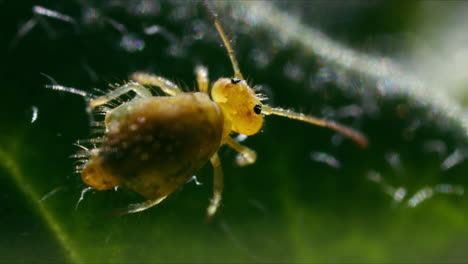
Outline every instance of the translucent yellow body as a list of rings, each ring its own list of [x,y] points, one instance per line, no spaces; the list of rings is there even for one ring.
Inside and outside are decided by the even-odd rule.
[[[105,116],[106,132],[97,155],[93,155],[82,171],[82,179],[88,185],[98,190],[107,190],[119,185],[125,185],[148,199],[155,199],[167,196],[184,183],[188,181],[199,168],[203,166],[220,147],[223,128],[223,116],[218,106],[204,93],[184,93],[173,97],[159,97],[139,98],[115,108]]]

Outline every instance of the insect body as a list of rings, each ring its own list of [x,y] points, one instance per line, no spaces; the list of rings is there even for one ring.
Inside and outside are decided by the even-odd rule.
[[[102,96],[94,97],[77,89],[54,85],[49,88],[83,95],[87,99],[88,109],[100,109],[132,90],[136,95],[133,99],[114,108],[105,110],[104,135],[96,141],[100,145],[91,149],[84,148],[84,152],[75,156],[87,158],[85,164],[80,168],[83,181],[88,185],[98,190],[107,190],[120,185],[124,185],[145,197],[147,201],[131,205],[122,212],[131,213],[141,211],[156,205],[190,179],[194,173],[209,160],[214,168],[213,197],[207,210],[207,217],[212,218],[220,204],[223,185],[223,175],[217,151],[221,146],[226,145],[239,152],[241,165],[253,164],[256,160],[256,152],[240,144],[231,137],[232,132],[248,135],[253,135],[259,132],[263,124],[265,115],[277,115],[333,129],[352,139],[364,148],[367,144],[366,138],[357,131],[334,122],[325,120],[279,108],[274,108],[261,103],[260,99],[245,81],[241,73],[233,50],[212,9],[204,2],[206,8],[210,14],[228,52],[234,71],[234,78],[219,78],[209,91],[207,68],[200,66],[195,69],[199,92],[187,93],[165,78],[145,73],[134,73],[131,77],[132,81]],[[153,96],[146,86],[155,86],[160,88],[167,96]]]
[[[159,199],[165,197],[191,178],[194,172],[203,166],[210,157],[214,155],[220,146],[223,129],[223,116],[219,107],[212,101],[206,93],[185,93],[172,97],[148,97],[135,99],[128,103],[116,108],[107,114],[105,124],[107,130],[97,153],[91,154],[91,158],[82,171],[82,178],[85,183],[99,190],[106,190],[122,184],[139,193],[148,199]]]

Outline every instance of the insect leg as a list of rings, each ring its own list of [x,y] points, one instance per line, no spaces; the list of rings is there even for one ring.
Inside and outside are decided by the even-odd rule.
[[[119,209],[116,210],[111,212],[110,215],[117,215],[115,216],[127,214],[140,212],[150,208],[158,204],[164,200],[167,196],[166,196],[155,199],[144,201],[144,202],[132,204],[128,205],[128,207]]]
[[[226,144],[238,152],[239,152],[239,154],[236,160],[238,166],[243,166],[249,165],[255,163],[257,156],[256,152],[253,150],[241,144],[232,138],[232,137],[228,136],[226,139]]]
[[[155,75],[146,73],[136,72],[131,75],[131,79],[143,85],[155,86],[160,87],[163,91],[165,93],[172,96],[182,93],[182,91],[177,85],[166,79],[162,77]]]
[[[210,204],[207,209],[207,214],[206,221],[208,222],[216,212],[220,204],[222,198],[223,184],[223,174],[219,157],[217,153],[215,153],[211,158],[210,160],[213,167],[214,172],[213,179],[213,197],[210,202]]]
[[[138,95],[141,97],[151,97],[152,95],[150,91],[148,89],[141,85],[137,83],[133,82],[128,83],[118,87],[114,90],[108,93],[107,94],[90,100],[89,105],[94,108],[95,107],[105,104],[110,101],[117,98],[122,95],[129,92],[129,91],[133,91]]]
[[[197,66],[195,69],[195,71],[197,79],[198,88],[200,92],[208,93],[208,84],[209,86],[208,72],[207,68],[203,66]]]

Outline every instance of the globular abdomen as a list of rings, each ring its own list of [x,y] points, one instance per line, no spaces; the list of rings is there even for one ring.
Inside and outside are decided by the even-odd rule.
[[[217,105],[205,93],[185,93],[174,97],[155,97],[135,99],[114,109],[106,115],[106,131],[102,143],[97,153],[91,157],[82,172],[82,178],[85,183],[99,190],[106,190],[122,184],[139,193],[148,199],[154,199],[167,196],[192,177],[195,172],[204,165],[220,146],[223,130],[223,115]]]

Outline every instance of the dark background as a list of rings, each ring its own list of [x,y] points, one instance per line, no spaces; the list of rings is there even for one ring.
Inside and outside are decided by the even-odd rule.
[[[123,83],[133,71],[150,71],[174,81],[187,89],[195,87],[194,67],[199,64],[207,65],[212,80],[232,74],[231,66],[217,34],[204,10],[196,2],[124,1],[0,1],[1,18],[0,69],[2,92],[0,127],[0,262],[261,262],[467,262],[468,225],[466,219],[467,198],[463,195],[436,194],[412,209],[408,204],[409,199],[421,189],[447,183],[457,189],[466,186],[467,162],[462,162],[445,170],[440,165],[457,150],[463,154],[467,149],[466,134],[458,120],[405,93],[389,96],[376,89],[378,80],[351,68],[343,68],[309,52],[299,42],[283,42],[274,27],[255,26],[231,10],[249,5],[238,2],[217,2],[215,8],[225,29],[232,38],[242,72],[254,84],[262,85],[264,93],[270,97],[269,104],[333,119],[360,130],[369,137],[370,147],[364,150],[329,130],[276,117],[268,117],[262,132],[247,139],[244,143],[258,152],[258,160],[254,165],[242,168],[235,166],[235,151],[222,147],[220,152],[225,178],[225,192],[222,206],[211,224],[203,222],[211,191],[212,173],[210,165],[195,173],[204,185],[186,184],[160,205],[141,213],[119,217],[106,217],[106,212],[144,199],[128,190],[87,193],[80,204],[76,206],[81,190],[86,187],[73,171],[73,159],[68,158],[79,149],[72,145],[77,139],[89,138],[91,133],[83,99],[78,96],[46,89],[44,85],[52,83],[40,73],[49,75],[62,85],[90,91],[94,88],[107,88],[109,83]],[[269,3],[309,27],[318,29],[335,41],[363,53],[397,59],[404,56],[409,24],[425,1],[342,1],[320,2],[281,1]],[[33,15],[32,8],[35,4],[73,17],[75,24],[39,16],[37,26],[22,37],[17,32]],[[310,158],[316,152],[332,155],[342,164],[336,168]],[[407,194],[401,202],[389,196],[390,188],[405,188]],[[144,27],[160,25],[168,34],[144,35]],[[117,31],[109,21],[126,26],[127,34]],[[144,48],[130,41],[130,46],[122,44],[123,39],[144,41]],[[352,106],[359,110],[354,116],[340,108]],[[378,183],[369,180],[369,175],[380,175],[384,182]],[[32,123],[33,107],[38,108],[38,119]],[[438,15],[447,17],[454,6]]]

